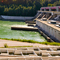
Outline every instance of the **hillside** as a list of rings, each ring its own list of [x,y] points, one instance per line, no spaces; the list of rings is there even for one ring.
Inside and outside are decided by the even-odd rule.
[[[40,7],[45,6],[59,6],[60,4],[60,0],[0,0],[0,15],[7,15],[20,16],[34,16],[36,13],[38,9],[39,11]]]

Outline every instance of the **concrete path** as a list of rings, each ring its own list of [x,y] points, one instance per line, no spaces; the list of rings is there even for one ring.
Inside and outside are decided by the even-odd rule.
[[[40,46],[44,47],[45,46],[51,46],[49,45],[45,45],[41,44],[33,43],[22,42],[14,41],[4,40],[0,39],[0,47],[4,47],[5,42],[8,46],[36,46],[34,47]]]

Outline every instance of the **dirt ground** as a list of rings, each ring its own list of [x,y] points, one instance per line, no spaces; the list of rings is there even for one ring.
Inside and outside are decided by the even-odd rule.
[[[4,47],[5,42],[8,46],[28,46],[39,47],[42,46],[40,47],[49,46],[51,45],[46,45],[35,43],[22,42],[14,41],[4,40],[0,39],[0,47]]]

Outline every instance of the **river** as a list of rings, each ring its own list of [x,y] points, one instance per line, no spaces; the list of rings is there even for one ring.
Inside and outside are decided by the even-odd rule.
[[[43,42],[47,40],[42,36],[41,35],[39,32],[32,31],[28,31],[16,30],[11,30],[11,26],[14,25],[26,25],[26,23],[24,22],[18,22],[8,21],[4,21],[0,20],[0,38],[4,38],[13,39],[11,38],[16,39],[20,39],[33,40],[41,42]]]

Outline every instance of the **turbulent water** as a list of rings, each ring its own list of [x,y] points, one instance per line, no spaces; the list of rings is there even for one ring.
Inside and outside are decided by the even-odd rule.
[[[33,40],[42,42],[46,41],[44,37],[41,36],[38,32],[28,31],[16,30],[11,30],[11,26],[14,25],[26,25],[25,22],[17,22],[5,21],[1,21],[0,19],[0,38],[4,38],[13,39],[11,38],[16,39],[22,39]]]

